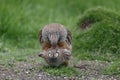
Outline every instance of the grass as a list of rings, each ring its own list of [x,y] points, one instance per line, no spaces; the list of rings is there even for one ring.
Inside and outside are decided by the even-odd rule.
[[[38,33],[41,28],[45,25],[49,23],[55,22],[63,24],[68,28],[70,29],[73,35],[73,56],[76,57],[81,60],[98,60],[103,61],[114,62],[110,67],[105,70],[107,74],[111,74],[115,72],[117,68],[119,68],[118,64],[120,60],[119,58],[120,54],[120,40],[119,34],[120,32],[120,28],[119,24],[120,20],[119,13],[120,1],[118,0],[111,0],[107,1],[103,0],[78,0],[74,1],[60,0],[51,0],[51,2],[48,2],[48,0],[16,0],[0,0],[0,64],[5,65],[9,64],[9,61],[27,61],[29,55],[36,55],[36,53],[40,51],[40,46],[38,40]],[[60,70],[56,68],[54,69],[44,68],[45,71],[54,75],[55,74],[62,75],[65,70],[65,75],[71,75],[72,72],[74,72],[74,69],[69,67],[68,68],[62,67],[64,68],[60,68],[64,71],[58,71]],[[88,19],[92,20],[91,27],[85,30],[80,29],[80,25],[87,19]],[[39,58],[36,58],[35,61],[39,61]],[[75,30],[78,29],[80,30]]]
[[[112,62],[110,66],[106,69],[104,69],[103,73],[105,74],[114,75],[120,78],[120,62],[119,61],[117,62]]]
[[[76,54],[79,59],[97,60],[100,60],[110,62],[114,61],[113,62],[115,63],[110,65],[112,66],[107,67],[105,71],[103,72],[111,74],[115,72],[116,73],[115,75],[119,74],[119,64],[120,47],[119,43],[120,39],[119,35],[120,31],[120,23],[119,25],[120,19],[120,15],[114,11],[113,11],[106,9],[98,7],[99,8],[95,8],[87,10],[80,19],[78,25],[77,31],[76,34],[75,32],[76,36],[74,36],[74,49],[77,53]],[[79,54],[78,56],[78,52],[83,54]],[[78,43],[79,40],[79,45]]]
[[[76,76],[80,74],[80,73],[76,68],[70,67],[60,66],[62,67],[57,67],[53,68],[48,66],[49,67],[40,67],[40,70],[44,71],[52,75],[59,76]]]
[[[120,23],[119,25],[120,19],[120,15],[119,15],[116,13],[112,11],[107,10],[109,9],[99,8],[92,8],[94,9],[87,10],[80,19],[79,21],[78,28],[82,28],[89,27],[89,29],[88,29],[84,31],[83,31],[79,29],[80,33],[76,36],[75,37],[75,41],[74,39],[75,45],[74,43],[74,48],[83,48],[84,50],[93,51],[95,52],[98,51],[102,53],[120,53],[120,46],[118,42],[120,41],[119,32],[120,34]],[[80,41],[78,45],[77,43],[77,39],[78,40]],[[81,45],[83,46],[80,46]]]
[[[36,49],[35,50],[31,48],[30,50],[28,47],[27,49],[20,49],[20,48],[15,48],[15,47],[5,47],[0,51],[0,57],[1,59],[0,59],[0,63],[1,65],[7,65],[9,63],[15,62],[17,61],[20,62],[22,61],[25,62],[28,61],[32,59],[29,59],[29,57],[31,57],[31,56],[37,56],[39,51],[40,51]],[[36,58],[35,60],[37,60],[38,59],[38,60],[41,60],[39,58]],[[34,59],[34,58],[33,58]],[[29,59],[29,60],[28,59]]]

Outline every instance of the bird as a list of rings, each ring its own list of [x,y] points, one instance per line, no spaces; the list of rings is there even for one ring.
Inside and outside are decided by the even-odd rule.
[[[39,41],[42,47],[42,50],[47,50],[51,48],[52,49],[58,48],[62,49],[66,49],[72,51],[72,35],[70,31],[63,25],[58,23],[51,23],[47,25],[46,25],[40,30],[38,35],[39,37]]]
[[[45,61],[51,66],[57,66],[57,67],[61,65],[68,66],[69,60],[70,60],[71,52],[70,50],[65,49],[61,49],[57,48],[59,49],[50,49],[41,51],[38,56],[44,58]]]

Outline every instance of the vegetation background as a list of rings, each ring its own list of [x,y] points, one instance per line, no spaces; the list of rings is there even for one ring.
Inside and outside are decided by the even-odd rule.
[[[73,49],[72,56],[78,60],[96,61],[107,62],[110,64],[108,67],[103,70],[103,74],[112,75],[116,75],[114,76],[120,77],[120,24],[120,0],[68,0],[0,0],[0,65],[6,68],[10,68],[15,66],[15,64],[20,62],[35,63],[40,63],[40,62],[44,63],[43,59],[37,57],[38,53],[41,50],[40,45],[38,39],[38,33],[41,28],[45,25],[51,23],[60,23],[64,25],[72,32],[73,40]],[[44,71],[54,75],[54,74],[58,74],[59,75],[64,74],[68,76],[72,75],[73,69],[72,71],[70,70],[74,68],[69,67],[67,68],[63,67],[62,70],[58,69],[40,68],[40,70],[43,69]],[[77,71],[76,74],[78,74]]]

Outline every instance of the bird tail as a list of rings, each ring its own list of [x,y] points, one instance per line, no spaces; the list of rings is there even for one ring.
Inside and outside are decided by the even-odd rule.
[[[51,44],[51,46],[55,48],[57,45],[59,39],[59,35],[55,34],[50,34],[48,37]]]

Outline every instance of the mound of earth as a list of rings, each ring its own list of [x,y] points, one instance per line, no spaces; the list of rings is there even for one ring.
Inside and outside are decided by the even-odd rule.
[[[74,34],[74,45],[73,43],[75,50],[80,50],[97,52],[99,51],[101,53],[120,53],[120,15],[115,12],[114,11],[102,8],[95,8],[87,10],[79,20],[78,24],[78,28],[82,28],[81,29],[76,30]]]

